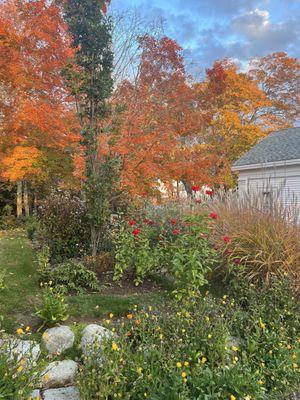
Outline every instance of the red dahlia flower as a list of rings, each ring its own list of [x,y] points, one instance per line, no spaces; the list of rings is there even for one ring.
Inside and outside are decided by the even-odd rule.
[[[231,242],[231,238],[228,236],[226,235],[222,237],[222,240],[226,243],[230,243]]]
[[[137,228],[133,230],[133,235],[135,236],[139,235],[139,234],[141,230],[140,228]]]
[[[175,235],[177,235],[181,232],[177,229],[175,229],[171,232]]]
[[[217,219],[218,217],[217,213],[213,212],[212,211],[209,215],[209,217],[213,219]]]
[[[211,197],[214,195],[214,191],[210,189],[207,189],[205,192],[205,194]]]
[[[136,221],[132,220],[131,221],[130,219],[129,224],[132,226],[136,225]]]
[[[177,221],[176,219],[171,219],[170,221],[171,225],[176,225]]]
[[[200,186],[196,185],[193,185],[192,187],[192,191],[197,192],[200,190]]]
[[[143,222],[146,224],[150,225],[154,225],[155,223],[156,222],[147,218],[145,218]]]

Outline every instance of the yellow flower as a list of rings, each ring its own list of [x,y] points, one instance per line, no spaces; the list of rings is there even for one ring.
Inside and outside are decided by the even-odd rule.
[[[43,377],[44,380],[47,381],[48,381],[50,377],[49,374],[45,374]]]
[[[24,332],[22,328],[18,328],[16,332],[17,332],[18,335],[20,335],[24,334]]]
[[[291,345],[287,345],[287,349],[291,350],[290,349],[293,347]]]
[[[184,372],[183,371],[181,375],[183,377],[181,378],[186,378],[187,376],[188,375]]]
[[[210,320],[211,319],[207,316],[206,315],[205,319],[208,323]]]
[[[234,395],[230,395],[230,400],[236,400],[236,397]]]
[[[298,364],[297,363],[294,363],[292,364],[293,368],[296,368],[294,369],[298,368]]]
[[[159,337],[161,341],[163,338],[163,334],[160,334]]]
[[[266,326],[261,320],[260,325],[260,326],[264,331],[266,327]]]
[[[212,335],[210,334],[208,334],[207,338],[210,339],[212,338]]]
[[[127,315],[128,320],[129,319],[132,319],[133,318],[133,314],[131,313]]]
[[[150,304],[148,307],[149,311],[152,311],[152,306]]]
[[[49,338],[49,334],[46,332],[44,332],[42,336],[45,341],[46,339],[46,342]]]
[[[19,374],[21,371],[22,373],[23,367],[24,369],[23,365],[20,365],[17,370]]]
[[[181,362],[177,362],[176,365],[178,368],[182,368],[182,366]]]
[[[258,383],[259,385],[263,385],[263,381],[261,380],[259,380]]]
[[[248,396],[245,396],[244,400],[251,400],[252,399],[251,396],[247,395]]]
[[[27,332],[31,331],[30,330],[30,327],[28,325],[25,330]]]
[[[207,358],[206,357],[202,357],[201,359],[201,363],[204,364],[207,362]]]
[[[140,374],[142,373],[142,368],[140,367],[139,366],[136,370],[137,373]]]
[[[119,350],[119,348],[117,344],[113,342],[111,348],[112,346],[112,350],[117,351]]]
[[[109,318],[113,318],[114,314],[112,313],[110,313],[109,316]]]
[[[106,325],[109,325],[111,321],[109,320],[105,320]]]
[[[184,364],[184,366],[189,366],[189,362],[187,361],[185,361]]]
[[[274,352],[271,350],[269,350],[269,354],[272,354]]]
[[[235,346],[232,346],[231,349],[233,352],[237,352],[238,350],[239,349]]]

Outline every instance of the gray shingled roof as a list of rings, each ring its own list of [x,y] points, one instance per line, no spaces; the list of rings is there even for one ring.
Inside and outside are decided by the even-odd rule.
[[[269,135],[259,142],[236,162],[232,165],[235,167],[257,164],[263,164],[269,162],[283,161],[296,159],[300,159],[300,126],[295,128],[292,128],[275,132]]]

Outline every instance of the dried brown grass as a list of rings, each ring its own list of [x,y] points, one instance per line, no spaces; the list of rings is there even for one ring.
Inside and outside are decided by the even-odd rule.
[[[293,197],[291,204],[287,205],[279,193],[272,198],[266,199],[263,194],[255,193],[245,194],[219,192],[210,204],[211,208],[218,214],[214,232],[214,237],[217,241],[225,235],[230,237],[231,241],[224,249],[224,253],[229,261],[236,260],[241,260],[240,272],[252,282],[271,282],[273,276],[281,279],[288,275],[292,279],[293,285],[299,288],[300,284],[300,242],[299,207]]]

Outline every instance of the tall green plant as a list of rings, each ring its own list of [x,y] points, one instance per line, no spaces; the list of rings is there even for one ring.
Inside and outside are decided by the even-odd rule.
[[[86,179],[84,191],[89,211],[89,216],[91,227],[91,245],[93,256],[97,253],[102,233],[111,213],[111,206],[113,187],[118,183],[118,159],[109,155],[101,156],[101,151],[99,147],[100,137],[109,135],[109,129],[104,126],[104,120],[109,116],[109,108],[107,100],[111,97],[113,86],[112,74],[113,64],[113,59],[111,29],[111,20],[105,14],[107,0],[69,0],[64,3],[65,17],[72,39],[72,43],[75,53],[73,62],[66,67],[64,72],[77,105],[78,114],[81,124],[82,143],[85,154],[85,171]]]

